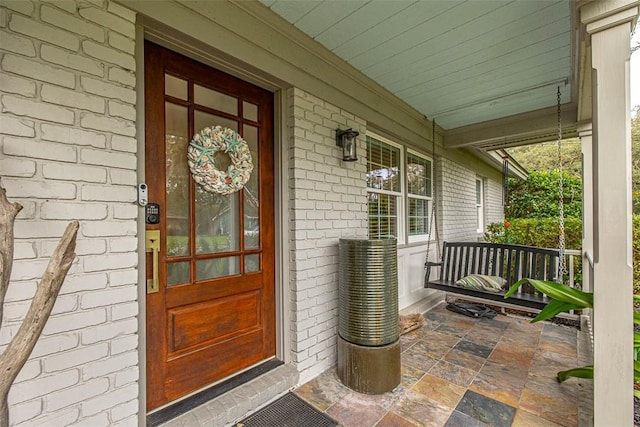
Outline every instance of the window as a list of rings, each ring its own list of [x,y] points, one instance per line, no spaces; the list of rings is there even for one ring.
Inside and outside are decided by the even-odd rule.
[[[484,232],[484,201],[483,180],[479,178],[476,178],[476,207],[477,215],[476,213],[477,219],[477,232],[480,233]]]
[[[367,174],[369,225],[369,238],[376,239],[394,237],[401,239],[402,235],[399,225],[399,216],[402,204],[401,148],[383,142],[376,138],[367,136]]]
[[[408,212],[408,229],[409,241],[420,240],[420,236],[426,237],[429,232],[429,225],[431,209],[432,195],[432,174],[431,161],[413,152],[409,152],[407,156],[407,182]]]
[[[399,244],[407,243],[404,236],[408,236],[408,242],[427,240],[428,236],[432,202],[432,163],[430,159],[415,152],[408,151],[405,159],[403,147],[376,135],[367,135],[367,173],[369,228],[369,239],[396,237]],[[405,218],[405,205],[407,214]]]

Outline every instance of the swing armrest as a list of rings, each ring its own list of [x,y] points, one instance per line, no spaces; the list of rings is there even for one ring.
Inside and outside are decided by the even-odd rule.
[[[435,267],[442,266],[443,263],[441,261],[437,262],[431,261],[426,261],[425,263],[425,267]]]

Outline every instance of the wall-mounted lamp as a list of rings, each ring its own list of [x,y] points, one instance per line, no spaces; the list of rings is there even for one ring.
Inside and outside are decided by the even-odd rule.
[[[356,138],[360,133],[351,129],[343,130],[337,129],[336,132],[336,145],[342,147],[343,155],[342,161],[356,161],[357,159],[356,146],[357,148]]]

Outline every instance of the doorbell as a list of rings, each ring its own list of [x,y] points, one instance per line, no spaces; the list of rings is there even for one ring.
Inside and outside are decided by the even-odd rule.
[[[146,206],[148,202],[148,188],[146,184],[147,183],[140,183],[138,186],[138,202],[140,206]]]

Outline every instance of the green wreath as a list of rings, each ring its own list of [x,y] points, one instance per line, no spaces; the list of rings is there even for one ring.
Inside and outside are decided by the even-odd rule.
[[[248,145],[238,133],[232,129],[217,126],[203,128],[200,132],[196,133],[189,145],[187,154],[188,164],[194,181],[203,187],[204,191],[226,195],[233,193],[242,189],[250,178],[253,167],[252,158]],[[215,166],[214,156],[219,150],[228,153],[231,163],[226,171],[221,171]]]

